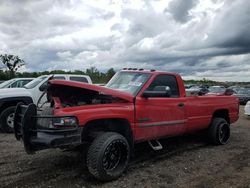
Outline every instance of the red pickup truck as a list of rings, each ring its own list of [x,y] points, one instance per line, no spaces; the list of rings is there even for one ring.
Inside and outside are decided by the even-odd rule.
[[[230,124],[237,121],[239,112],[239,102],[237,98],[233,96],[186,96],[185,89],[182,78],[178,74],[151,70],[133,69],[127,69],[119,72],[110,80],[106,87],[70,81],[56,80],[50,80],[47,91],[48,105],[40,111],[35,104],[26,105],[18,104],[14,119],[14,125],[15,135],[18,140],[22,139],[27,153],[31,154],[39,150],[50,148],[67,148],[85,144],[88,148],[87,157],[87,165],[91,174],[99,180],[106,181],[118,178],[126,168],[134,148],[134,144],[139,142],[148,141],[151,147],[156,150],[163,148],[158,140],[159,138],[174,136],[195,132],[201,130],[206,130],[209,140],[214,144],[226,144],[230,136]]]

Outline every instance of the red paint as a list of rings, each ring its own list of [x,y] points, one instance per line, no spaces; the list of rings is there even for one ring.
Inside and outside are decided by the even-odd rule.
[[[87,89],[99,92],[103,92],[103,93],[116,96],[122,99],[126,100],[130,102],[132,102],[134,97],[128,93],[123,92],[116,90],[111,89],[101,86],[85,83],[81,82],[77,82],[64,80],[51,80],[50,83],[51,84],[63,85],[68,86],[82,88]]]
[[[73,115],[77,117],[81,126],[85,126],[88,121],[100,119],[121,118],[128,120],[130,123],[135,142],[159,138],[160,137],[180,135],[186,133],[208,128],[212,119],[214,112],[218,110],[227,110],[230,118],[230,123],[234,123],[238,119],[239,107],[239,100],[234,96],[194,96],[186,97],[184,84],[179,74],[155,71],[154,72],[148,71],[143,71],[151,74],[151,77],[136,96],[123,92],[99,86],[69,81],[55,80],[50,81],[50,84],[62,85],[75,87],[92,90],[117,97],[127,101],[123,102],[110,104],[86,105],[73,107],[68,107],[62,108],[59,103],[58,99],[56,99],[56,108],[54,111],[55,115]],[[150,84],[156,76],[162,74],[166,74],[175,76],[178,84],[180,96],[179,98],[145,98],[141,96],[143,92]],[[130,71],[134,73],[138,71]],[[184,106],[180,106],[180,104],[184,104]]]

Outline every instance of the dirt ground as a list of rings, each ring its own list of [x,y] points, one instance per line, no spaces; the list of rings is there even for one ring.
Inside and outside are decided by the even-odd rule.
[[[20,142],[17,142],[12,134],[0,134],[0,187],[97,187],[105,188],[112,187],[162,187],[184,187],[207,188],[215,187],[224,188],[233,187],[250,188],[250,118],[243,115],[243,109],[241,106],[241,112],[240,119],[232,126],[230,143],[225,146],[212,146],[207,144],[202,136],[196,135],[192,135],[181,137],[162,140],[164,149],[157,152],[153,151],[146,143],[137,145],[135,157],[131,162],[128,169],[120,179],[111,182],[105,183],[97,181],[89,175],[84,164],[84,156],[79,152],[63,152],[60,150],[47,150],[39,152],[35,155],[27,155],[24,150]]]

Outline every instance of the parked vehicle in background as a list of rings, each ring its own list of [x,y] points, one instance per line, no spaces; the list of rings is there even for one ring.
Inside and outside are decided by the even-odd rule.
[[[250,88],[240,88],[242,89],[238,90],[238,92],[233,95],[237,96],[239,98],[240,104],[245,105],[249,100],[250,102]]]
[[[186,90],[187,95],[204,95],[210,91],[205,87],[201,86],[193,86],[187,89]]]
[[[239,116],[239,103],[237,97],[233,96],[194,96],[186,97],[185,88],[181,76],[175,73],[162,72],[158,71],[135,70],[126,69],[115,74],[105,87],[95,85],[72,82],[60,80],[50,80],[47,92],[49,100],[48,108],[38,112],[35,104],[26,105],[18,104],[16,111],[14,125],[15,135],[18,140],[22,139],[26,153],[31,154],[41,150],[51,148],[70,148],[81,145],[85,145],[88,150],[86,154],[88,171],[96,178],[103,181],[107,181],[118,178],[124,171],[128,165],[135,144],[140,142],[147,141],[153,150],[159,150],[163,148],[158,139],[164,137],[169,137],[191,133],[201,130],[207,130],[210,142],[216,145],[224,145],[229,141],[230,135],[230,124],[236,122]]]
[[[212,86],[208,88],[209,92],[206,94],[209,95],[223,95],[225,93],[226,89],[224,86]]]
[[[197,86],[194,84],[184,84],[185,89],[189,89],[194,86]]]
[[[41,104],[37,104],[41,96],[45,91],[47,87],[47,83],[49,78],[53,77],[53,79],[60,80],[67,80],[80,82],[87,83],[92,83],[92,82],[89,76],[83,75],[72,75],[60,74],[57,74],[53,75],[47,75],[41,76],[33,80],[27,84],[26,84],[24,88],[9,88],[1,89],[0,92],[0,128],[5,132],[12,132],[13,130],[13,123],[14,113],[17,103],[21,102],[25,104],[27,104],[34,103],[38,105],[42,105],[46,100],[46,96],[45,95],[40,99]]]
[[[212,86],[208,88],[209,92],[205,94],[208,95],[218,95],[216,96],[225,95],[232,95],[236,93],[234,90],[227,88],[227,89],[223,86]]]
[[[229,87],[227,88],[229,89],[231,89],[234,90],[237,94],[239,90],[243,89],[243,87],[239,86],[231,86]]]
[[[31,82],[34,78],[15,78],[10,80],[4,81],[4,82],[0,84],[0,89],[5,88],[20,88],[24,87],[27,83]]]
[[[245,106],[244,110],[244,114],[250,116],[250,101],[248,101]]]

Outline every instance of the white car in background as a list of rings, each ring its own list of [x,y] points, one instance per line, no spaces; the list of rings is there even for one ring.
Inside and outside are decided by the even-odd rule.
[[[85,75],[78,75],[58,74],[54,74],[54,75],[47,75],[41,76],[33,80],[27,84],[26,84],[24,88],[8,88],[0,89],[0,129],[5,132],[13,132],[13,126],[14,114],[16,106],[19,102],[26,104],[35,103],[33,104],[39,105],[43,104],[47,100],[45,95],[43,95],[47,87],[48,79],[52,77],[53,76],[53,78],[51,79],[64,80],[74,81],[92,84],[91,78],[89,76]]]
[[[248,101],[245,106],[244,111],[245,111],[244,114],[250,116],[250,101]]]
[[[24,87],[27,83],[31,82],[34,78],[15,78],[13,79],[12,79],[5,81],[0,84],[0,89],[5,88],[20,88]]]

